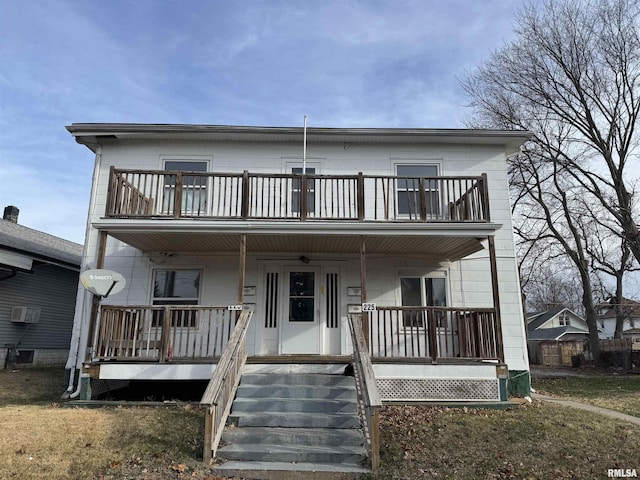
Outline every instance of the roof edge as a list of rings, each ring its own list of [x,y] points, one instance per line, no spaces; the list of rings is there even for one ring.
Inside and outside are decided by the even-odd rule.
[[[304,131],[303,127],[246,126],[198,124],[152,124],[130,123],[74,123],[65,127],[72,135],[105,135],[121,133],[192,133],[225,133],[300,134]],[[307,135],[331,135],[336,136],[343,135],[382,136],[386,135],[393,136],[480,136],[484,137],[488,136],[526,138],[531,136],[530,132],[522,130],[466,129],[440,128],[344,128],[325,127],[307,127]]]

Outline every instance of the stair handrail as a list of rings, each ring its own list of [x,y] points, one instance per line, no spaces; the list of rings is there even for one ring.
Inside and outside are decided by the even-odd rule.
[[[215,456],[240,379],[242,370],[246,362],[247,357],[246,346],[246,334],[253,312],[244,309],[240,314],[226,347],[223,352],[200,402],[201,406],[207,407],[205,418],[205,431],[203,461],[209,464]]]
[[[376,382],[371,359],[365,339],[361,314],[350,314],[348,317],[353,346],[354,373],[358,387],[359,393],[358,397],[364,419],[365,432],[371,465],[373,472],[378,468],[380,456],[379,433],[379,410],[383,403]]]

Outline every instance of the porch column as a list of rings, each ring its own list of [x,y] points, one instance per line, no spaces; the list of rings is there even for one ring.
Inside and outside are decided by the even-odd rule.
[[[360,262],[361,284],[361,304],[366,303],[367,301],[366,269],[366,259],[365,240],[363,236],[360,237],[361,242],[360,255]],[[370,339],[369,338],[369,317],[368,312],[362,312],[363,326],[363,331],[367,348],[369,348]]]
[[[244,300],[244,292],[246,257],[246,234],[242,234],[240,238],[239,265],[238,290],[238,304],[243,304]]]
[[[493,304],[496,316],[496,327],[498,331],[497,340],[497,347],[500,360],[504,362],[504,355],[501,320],[499,291],[496,254],[495,249],[495,241],[494,236],[488,236],[489,256],[491,272],[491,277],[493,296]]]

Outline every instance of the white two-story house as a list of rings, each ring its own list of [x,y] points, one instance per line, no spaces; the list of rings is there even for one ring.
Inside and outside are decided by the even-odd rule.
[[[126,279],[126,288],[96,304],[88,291],[79,288],[72,349],[67,368],[81,373],[83,396],[88,399],[102,381],[145,379],[209,379],[231,335],[239,306],[252,313],[246,332],[247,364],[349,364],[353,350],[348,319],[359,318],[382,400],[495,401],[506,400],[507,388],[524,395],[529,391],[528,362],[506,174],[506,158],[528,138],[525,132],[478,130],[358,128],[309,128],[304,142],[303,128],[199,125],[108,124],[72,124],[67,130],[96,156],[82,270],[102,268],[118,272]]]

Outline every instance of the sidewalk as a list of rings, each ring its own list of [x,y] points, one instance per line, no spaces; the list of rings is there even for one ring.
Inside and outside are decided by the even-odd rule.
[[[531,398],[546,402],[554,403],[569,407],[580,409],[597,413],[613,418],[632,423],[640,426],[640,418],[622,413],[616,411],[574,401],[562,399],[540,394],[534,393]]]

